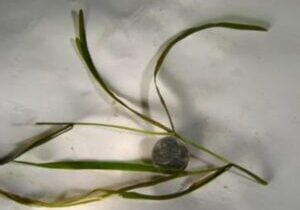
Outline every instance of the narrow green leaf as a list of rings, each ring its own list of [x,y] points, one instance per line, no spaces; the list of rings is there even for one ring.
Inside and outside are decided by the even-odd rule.
[[[94,169],[99,170],[114,170],[127,171],[146,172],[163,173],[163,171],[157,169],[154,165],[150,164],[140,163],[142,162],[116,161],[97,161],[83,160],[80,160],[76,161],[62,161],[43,163],[36,163],[24,161],[14,161],[14,162],[25,165],[29,165],[38,167],[55,169],[74,170],[90,170]]]
[[[82,10],[80,10],[79,13],[79,41],[77,37],[76,40],[77,47],[82,56],[82,57],[86,64],[90,73],[91,73],[94,78],[107,94],[117,102],[125,108],[133,113],[145,121],[164,130],[169,131],[170,131],[170,129],[164,125],[149,117],[135,110],[129,106],[123,101],[110,89],[97,70],[94,64],[89,51],[86,38],[86,35],[84,23],[84,15]]]
[[[73,127],[73,125],[68,125],[70,124],[62,126],[61,127],[52,129],[45,132],[39,135],[29,139],[25,141],[25,143],[19,147],[18,147],[13,151],[0,159],[0,165],[2,165],[12,161],[23,154],[32,149],[46,143],[47,142],[68,131],[72,129]]]
[[[250,24],[237,23],[231,22],[221,22],[217,23],[210,23],[186,29],[180,32],[175,35],[165,43],[162,45],[164,49],[160,49],[161,53],[157,61],[156,62],[154,72],[154,76],[156,77],[160,70],[163,62],[169,52],[174,46],[176,43],[195,33],[206,29],[219,27],[220,28],[225,28],[238,30],[259,31],[267,31],[267,28],[263,26],[254,25]]]
[[[166,57],[169,52],[175,45],[175,44],[194,33],[207,29],[212,28],[218,27],[225,28],[240,30],[246,30],[263,31],[267,31],[266,27],[256,25],[246,24],[241,23],[226,22],[222,22],[218,23],[212,23],[201,25],[199,26],[186,29],[176,34],[170,39],[165,42],[160,49],[160,55],[157,60],[155,64],[154,71],[154,82],[157,94],[164,109],[167,115],[170,124],[173,132],[175,129],[173,121],[165,100],[163,96],[162,95],[157,82],[157,76]]]

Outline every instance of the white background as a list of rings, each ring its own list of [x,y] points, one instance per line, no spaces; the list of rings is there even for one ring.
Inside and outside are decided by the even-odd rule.
[[[268,23],[270,29],[268,33],[213,29],[191,36],[176,46],[167,59],[162,72],[160,82],[179,131],[223,155],[232,161],[247,166],[271,182],[267,187],[262,187],[232,172],[227,173],[198,191],[178,199],[160,202],[124,200],[118,197],[69,209],[91,210],[96,209],[181,209],[230,210],[234,209],[295,210],[300,208],[299,172],[300,89],[299,84],[300,28],[298,24],[300,1],[290,0],[283,1],[277,0],[262,1],[220,0],[158,0],[61,1],[55,0],[0,0],[0,155],[4,156],[21,142],[48,127],[33,126],[36,121],[92,121],[123,124],[147,128],[136,119],[111,102],[89,77],[72,44],[74,29],[71,11],[83,8],[86,14],[88,39],[93,58],[103,76],[116,91],[132,104],[138,105],[144,96],[151,101],[151,112],[154,117],[165,122],[165,118],[149,80],[151,73],[149,62],[161,44],[172,35],[185,28],[216,20],[250,20],[255,23],[259,22]],[[66,159],[133,159],[149,157],[155,138],[107,129],[77,127],[73,131],[22,156],[20,160],[43,162]],[[14,164],[0,166],[0,187],[9,191],[40,199],[54,199],[81,193],[97,187],[114,186],[127,180],[140,179],[146,175],[117,172],[89,171],[60,171],[26,167]],[[0,197],[0,209],[36,209],[18,204]],[[148,190],[154,193],[163,193],[176,186],[169,185]],[[200,152],[202,158],[209,158]]]

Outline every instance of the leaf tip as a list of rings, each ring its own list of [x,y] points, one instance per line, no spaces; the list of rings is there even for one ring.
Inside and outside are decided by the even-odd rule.
[[[79,11],[79,15],[82,16],[83,16],[83,9],[80,9]]]

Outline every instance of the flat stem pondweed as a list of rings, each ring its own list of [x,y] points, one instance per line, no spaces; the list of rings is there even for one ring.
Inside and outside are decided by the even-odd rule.
[[[170,127],[136,110],[123,101],[107,84],[96,69],[89,51],[86,37],[83,11],[80,9],[78,18],[79,30],[79,36],[75,38],[76,46],[90,73],[100,86],[109,96],[123,107],[134,114],[142,120],[161,130],[162,131],[152,131],[120,125],[89,122],[38,122],[37,125],[53,125],[58,127],[43,134],[28,140],[26,144],[0,159],[0,164],[5,164],[11,162],[26,165],[54,169],[63,169],[82,170],[86,169],[103,170],[121,170],[126,171],[154,173],[159,174],[145,181],[116,189],[96,189],[84,195],[73,198],[51,202],[42,201],[28,198],[0,189],[0,194],[10,199],[23,204],[35,206],[56,207],[63,207],[77,205],[101,200],[113,195],[118,195],[124,198],[131,199],[139,199],[162,200],[175,198],[189,193],[203,186],[216,178],[231,168],[235,168],[251,177],[258,183],[266,186],[268,182],[247,169],[230,161],[207,148],[188,139],[177,132],[169,110],[159,88],[157,79],[163,63],[166,57],[175,44],[194,33],[207,29],[216,27],[240,30],[267,31],[265,27],[255,25],[229,22],[221,22],[205,24],[200,26],[189,28],[178,33],[165,42],[160,49],[160,54],[155,63],[154,72],[154,82],[157,94],[169,120]],[[164,136],[173,136],[182,142],[195,148],[205,152],[226,164],[224,166],[192,171],[173,171],[158,169],[151,163],[147,163],[140,161],[135,162],[125,161],[121,162],[115,161],[89,161],[85,160],[75,161],[62,161],[46,163],[36,163],[14,160],[24,153],[49,141],[73,128],[73,126],[94,126],[111,128],[135,132],[147,135]],[[201,175],[201,177],[184,190],[164,195],[149,195],[136,192],[132,190],[144,187],[148,187],[178,178],[197,175]]]

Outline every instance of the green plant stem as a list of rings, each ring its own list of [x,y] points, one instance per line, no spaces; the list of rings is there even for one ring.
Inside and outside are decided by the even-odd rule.
[[[163,136],[168,135],[172,135],[172,133],[168,132],[158,132],[146,130],[139,129],[125,126],[112,124],[95,123],[85,122],[37,122],[36,125],[65,125],[67,124],[83,126],[98,126],[112,128],[124,130],[140,133],[150,135],[161,135]]]

